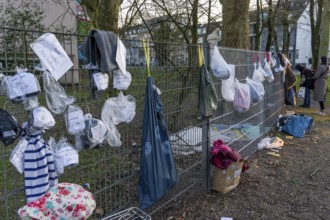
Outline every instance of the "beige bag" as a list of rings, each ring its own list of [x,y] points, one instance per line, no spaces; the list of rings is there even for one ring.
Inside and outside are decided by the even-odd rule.
[[[240,176],[244,162],[245,161],[240,161],[242,162],[235,162],[230,165],[227,169],[221,169],[215,168],[214,171],[212,189],[218,192],[225,194],[233,189],[239,184]]]

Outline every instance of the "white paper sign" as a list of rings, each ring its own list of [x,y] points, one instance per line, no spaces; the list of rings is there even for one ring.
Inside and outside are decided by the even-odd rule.
[[[82,110],[77,110],[79,111],[70,112],[66,115],[67,127],[69,133],[71,134],[75,134],[85,129],[85,125],[84,118]]]
[[[28,141],[25,139],[21,139],[16,146],[12,151],[10,158],[10,162],[15,166],[19,173],[23,173],[24,169],[24,153],[27,146],[28,145]]]
[[[7,77],[5,78],[7,85],[7,94],[10,99],[13,99],[17,97],[23,97],[28,94],[35,93],[39,91],[40,91],[35,76],[31,73],[27,73],[23,72],[15,75],[11,77]]]
[[[103,131],[102,126],[101,124],[97,124],[97,125],[91,128],[91,131],[93,139],[97,140],[101,140],[102,139],[104,134],[101,132]]]
[[[100,91],[105,90],[108,88],[109,81],[109,77],[107,73],[103,73],[99,72],[100,73],[94,73],[93,76],[94,80],[98,90]]]
[[[62,160],[64,167],[72,165],[75,165],[79,163],[78,153],[77,150],[76,150],[70,146],[66,146],[59,149],[58,154],[62,159]]]
[[[65,51],[62,47],[57,39],[54,34],[49,33],[45,33],[37,39],[34,43],[30,44],[30,46],[37,55],[46,69],[52,74],[56,81],[64,75],[73,65],[71,60]]]
[[[120,70],[124,73],[126,72],[126,50],[125,46],[119,38],[118,36],[117,44],[116,59],[116,61]]]
[[[113,70],[113,86],[115,89],[122,90],[127,90],[130,84],[132,79],[131,74],[127,71],[126,70],[126,74],[123,74],[120,69],[116,70]]]

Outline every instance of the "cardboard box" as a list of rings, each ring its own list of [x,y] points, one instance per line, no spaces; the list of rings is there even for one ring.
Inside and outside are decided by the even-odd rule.
[[[244,161],[240,162],[235,162],[230,165],[227,169],[221,169],[215,168],[213,178],[212,189],[218,192],[225,194],[233,189],[239,184],[240,176],[244,162]]]

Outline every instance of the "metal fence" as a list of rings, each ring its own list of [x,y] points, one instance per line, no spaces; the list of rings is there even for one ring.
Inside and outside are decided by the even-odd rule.
[[[157,203],[145,211],[157,219],[166,218],[175,206],[175,200],[189,192],[203,193],[210,189],[209,147],[214,140],[221,138],[230,146],[236,149],[245,157],[250,156],[256,149],[257,143],[276,122],[277,115],[281,113],[284,105],[284,92],[280,74],[275,74],[275,79],[272,83],[264,82],[266,94],[265,98],[257,104],[253,105],[247,113],[237,113],[232,109],[232,104],[221,99],[221,81],[213,79],[219,96],[218,107],[212,118],[205,120],[198,120],[198,84],[199,78],[196,52],[198,46],[164,43],[151,43],[151,74],[157,86],[161,91],[161,97],[164,108],[165,119],[169,130],[171,144],[174,155],[179,176],[177,184]],[[119,147],[112,147],[105,144],[97,149],[84,149],[79,152],[79,166],[65,169],[65,173],[59,177],[59,182],[70,182],[80,184],[89,183],[97,204],[97,208],[92,219],[99,219],[130,207],[138,206],[137,186],[140,158],[144,95],[147,77],[142,44],[142,41],[124,40],[127,50],[127,68],[132,76],[132,82],[125,94],[132,94],[136,99],[136,116],[131,123],[118,125],[123,145]],[[78,100],[74,103],[81,107],[85,113],[90,113],[96,118],[100,118],[101,110],[106,99],[117,95],[117,91],[112,88],[112,83],[107,91],[103,92],[98,99],[92,98],[90,89],[89,72],[83,67],[90,62],[78,53],[78,49],[86,36],[82,36],[74,34],[54,33],[74,63],[74,67],[63,77],[59,80],[68,95],[74,96]],[[39,37],[44,32],[1,27],[0,32],[0,59],[2,66],[1,72],[6,75],[14,75],[16,66],[26,68],[40,79],[41,73],[33,69],[39,62],[37,58],[29,48],[29,44]],[[17,172],[9,162],[10,153],[16,144],[6,147],[0,144],[0,219],[17,219],[17,210],[25,204],[24,185],[23,176]],[[227,62],[236,66],[236,76],[239,80],[243,80],[253,72],[252,55],[255,51],[237,50],[220,48],[221,53]],[[47,130],[44,136],[45,141],[52,137],[57,140],[64,135],[73,144],[75,138],[67,134],[63,115],[55,115],[56,125],[53,129]],[[6,97],[0,96],[0,107],[10,112],[21,124],[27,120],[28,113],[24,111],[22,105],[10,103]],[[45,96],[43,92],[39,96],[40,105],[46,106]],[[204,51],[206,63],[208,63],[209,48],[205,46]],[[205,189],[200,191],[200,185]],[[263,57],[262,53],[258,54]]]

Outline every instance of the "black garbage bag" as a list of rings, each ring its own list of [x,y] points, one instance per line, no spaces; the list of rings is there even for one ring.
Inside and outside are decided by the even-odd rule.
[[[162,197],[170,188],[174,186],[177,180],[177,173],[176,166],[173,155],[163,114],[163,107],[156,88],[154,87],[152,78],[148,77],[147,81],[145,102],[144,109],[143,131],[142,136],[142,147],[140,165],[140,170],[138,186],[138,192],[140,207],[142,209],[149,207]]]
[[[20,136],[22,129],[13,116],[11,115],[6,111],[2,109],[0,109],[0,139],[3,143],[6,147],[7,146],[15,142],[16,139]]]
[[[200,68],[200,74],[199,95],[199,116],[203,119],[212,116],[212,111],[216,110],[217,108],[217,103],[218,97],[211,78],[209,73],[204,63]]]

